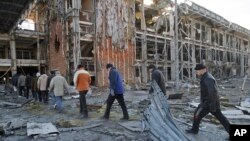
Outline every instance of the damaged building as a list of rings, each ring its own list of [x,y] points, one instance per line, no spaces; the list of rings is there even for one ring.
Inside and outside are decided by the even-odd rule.
[[[231,124],[238,125],[250,125],[250,93],[249,64],[250,30],[231,22],[219,15],[195,3],[188,1],[178,4],[173,0],[0,0],[0,140],[81,140],[92,141],[99,140],[118,141],[131,140],[135,141],[152,140],[211,141],[211,140],[224,141],[228,134],[217,119],[210,114],[203,118],[199,128],[199,134],[185,134],[184,130],[192,126],[194,112],[200,103],[200,92],[199,81],[196,77],[194,67],[199,63],[205,64],[216,80],[222,113],[227,117]],[[63,102],[63,110],[58,112],[59,103],[54,104],[52,97],[48,98],[50,103],[39,101],[35,95],[28,97],[21,96],[17,89],[8,83],[18,71],[25,74],[48,73],[57,68],[66,79],[69,85],[61,97]],[[115,101],[112,106],[109,119],[103,119],[107,104],[107,99],[110,95],[110,90],[107,86],[108,78],[107,63],[112,63],[122,74],[125,84],[124,98],[129,116],[126,120],[120,120],[123,111],[120,107],[119,102]],[[79,93],[71,83],[78,64],[83,64],[92,77],[92,84],[86,95],[86,107],[88,111],[88,118],[84,118],[79,110],[81,105]],[[163,73],[166,79],[166,95],[155,81],[148,83],[151,79],[151,75],[148,69],[149,64],[155,64]],[[32,84],[37,85],[34,77]],[[152,94],[148,91],[152,87]]]
[[[229,21],[217,14],[205,8],[194,3],[182,3],[177,5],[175,10],[175,4],[170,0],[153,0],[151,4],[144,3],[144,0],[108,0],[104,1],[100,0],[22,0],[14,3],[5,0],[1,1],[0,54],[0,74],[8,78],[12,76],[18,70],[28,73],[41,72],[48,72],[52,69],[59,69],[62,73],[70,82],[76,67],[79,63],[84,63],[87,69],[92,74],[93,84],[97,86],[105,86],[107,72],[104,66],[111,61],[121,72],[124,77],[124,81],[128,84],[141,83],[147,83],[149,79],[149,73],[147,69],[148,64],[156,64],[160,70],[162,70],[167,80],[181,80],[192,79],[196,78],[194,68],[197,63],[203,63],[207,65],[210,71],[214,74],[216,78],[235,76],[243,76],[248,74],[250,30]],[[25,29],[25,24],[29,26]]]

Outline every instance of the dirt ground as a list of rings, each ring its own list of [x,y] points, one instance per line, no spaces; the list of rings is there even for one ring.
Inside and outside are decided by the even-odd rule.
[[[4,106],[0,104],[0,125],[13,120],[21,121],[25,122],[23,126],[19,128],[11,130],[11,132],[6,135],[0,135],[0,141],[17,141],[21,140],[25,141],[34,140],[42,141],[46,140],[75,141],[125,141],[129,140],[140,141],[151,140],[150,136],[146,130],[143,131],[142,117],[142,113],[146,107],[147,109],[148,93],[146,90],[139,90],[127,89],[125,95],[125,99],[130,117],[130,121],[123,121],[119,120],[122,116],[122,112],[119,105],[116,101],[111,110],[110,120],[104,120],[100,118],[104,113],[106,107],[105,102],[108,95],[107,89],[102,90],[97,88],[95,88],[90,96],[87,97],[87,102],[89,106],[89,119],[84,119],[79,113],[79,100],[68,95],[64,96],[63,104],[64,108],[63,112],[59,113],[49,105],[43,104],[30,99],[28,100],[13,93],[6,94],[4,93],[0,93],[0,102],[9,102],[19,104],[19,107]],[[199,102],[199,86],[198,82],[188,82],[182,84],[180,92],[184,94],[181,99],[168,99],[172,115],[180,129],[183,133],[192,123],[192,117],[195,108],[192,107],[187,103],[192,102]],[[244,78],[234,78],[229,80],[218,80],[219,92],[221,99],[221,105],[222,111],[231,110],[236,110],[235,105],[238,105],[241,98],[241,101],[250,96],[250,80],[247,79],[243,92],[241,89]],[[194,135],[186,134],[190,140],[195,141],[212,141],[210,140],[224,141],[228,136],[221,124],[213,116],[209,115],[202,120],[199,135]],[[26,122],[45,123],[51,122],[60,131],[59,135],[50,135],[27,137]],[[237,124],[250,124],[250,118],[229,118],[230,123]],[[3,85],[0,86],[0,91],[4,91]],[[168,94],[172,93],[170,88]]]

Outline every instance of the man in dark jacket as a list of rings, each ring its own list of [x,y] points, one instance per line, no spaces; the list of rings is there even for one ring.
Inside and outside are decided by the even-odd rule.
[[[201,121],[203,117],[204,117],[209,113],[213,114],[221,123],[224,127],[227,132],[229,133],[229,128],[230,124],[226,117],[221,113],[219,99],[217,88],[217,84],[215,79],[211,74],[207,72],[206,66],[202,64],[197,64],[195,68],[197,76],[201,76],[200,83],[200,103],[196,110],[195,111],[194,116],[193,127],[190,129],[185,131],[188,133],[198,134],[200,121]]]
[[[154,64],[150,64],[148,67],[148,68],[151,73],[151,77],[152,81],[156,81],[156,82],[160,88],[162,92],[166,95],[165,79],[163,74],[159,69],[158,70]],[[149,93],[153,93],[153,89],[151,86]]]
[[[50,74],[47,79],[46,86],[47,90],[49,90],[50,83],[53,77],[55,77],[55,72],[58,70],[52,70],[51,69]],[[56,99],[53,91],[49,91],[48,94],[49,92],[49,97],[51,97],[51,106],[53,106],[53,108],[56,108],[57,104],[56,106]]]
[[[109,81],[110,87],[109,85],[110,91],[110,93],[106,102],[107,102],[106,110],[104,115],[103,118],[105,119],[109,119],[110,110],[115,99],[117,100],[122,109],[123,113],[123,118],[120,119],[123,120],[128,120],[129,118],[129,117],[126,105],[125,105],[123,93],[124,93],[123,82],[122,77],[118,70],[114,67],[113,68],[113,64],[107,64],[106,66],[106,70],[107,68],[109,72]]]
[[[32,78],[29,73],[28,73],[25,80],[26,92],[26,96],[25,94],[27,100],[28,98],[29,100],[29,93],[31,89],[32,82]]]

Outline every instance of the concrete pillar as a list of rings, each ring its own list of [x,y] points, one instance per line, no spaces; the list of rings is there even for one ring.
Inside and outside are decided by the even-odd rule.
[[[171,57],[170,55],[171,61],[171,80],[175,80],[176,78],[176,71],[177,71],[179,70],[176,70],[175,57],[175,46],[174,39],[172,39],[170,42],[170,53]],[[174,37],[174,16],[172,12],[170,15],[169,21],[170,19],[170,34],[173,38]]]
[[[146,29],[145,17],[144,10],[144,6],[145,5],[141,4],[141,7],[140,6],[142,15],[141,22],[141,28],[144,32],[144,34],[142,36],[142,65],[141,63],[142,69],[142,81],[143,83],[147,83],[147,78],[148,80],[147,75],[147,39],[146,32],[147,34]],[[143,2],[143,0],[141,0],[141,2],[142,4]]]
[[[195,51],[196,49],[194,44],[191,45],[192,53],[191,52],[192,56],[191,60],[193,65],[192,66],[192,74],[193,78],[196,78],[196,73],[194,69],[196,65],[196,58],[195,54],[196,56]],[[194,41],[195,39],[195,30],[194,25],[195,27],[195,23],[192,19],[191,22],[191,41]]]
[[[15,38],[13,34],[13,32],[10,36],[10,43],[11,57],[11,68],[12,66],[11,70],[12,76],[17,73],[17,68],[16,53],[16,47]]]
[[[241,52],[240,57],[240,66],[241,70],[240,71],[240,75],[243,76],[245,75],[245,67],[244,63],[245,65],[244,60],[244,52],[243,54],[244,45],[243,40],[241,40],[240,47],[240,51],[238,52]]]
[[[37,32],[37,55],[38,67],[38,71],[41,72],[40,62],[41,56],[40,46],[40,42],[39,39],[40,41],[39,36],[39,32]],[[36,10],[36,30],[39,31],[39,27],[38,14],[38,10]]]

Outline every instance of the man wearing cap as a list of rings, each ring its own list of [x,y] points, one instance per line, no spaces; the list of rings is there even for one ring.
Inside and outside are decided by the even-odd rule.
[[[196,109],[194,114],[194,118],[193,125],[191,129],[186,130],[187,133],[198,134],[200,121],[201,121],[203,117],[204,117],[209,113],[213,114],[220,122],[224,127],[227,132],[229,133],[229,128],[230,124],[226,117],[221,113],[219,99],[217,88],[217,84],[215,79],[207,70],[206,66],[202,64],[197,64],[195,68],[197,76],[201,76],[200,81],[200,103],[198,107]]]
[[[79,92],[80,96],[80,114],[83,114],[83,118],[88,118],[88,111],[86,101],[86,95],[90,87],[91,81],[91,77],[89,73],[85,70],[83,65],[81,64],[79,64],[77,68],[78,69],[74,75],[74,77],[73,81],[76,88]]]
[[[165,79],[163,74],[159,69],[158,70],[154,64],[150,64],[148,67],[148,68],[151,73],[151,77],[152,81],[156,81],[156,82],[160,88],[163,93],[166,94]],[[149,92],[150,94],[153,93],[153,88],[151,87]]]
[[[109,74],[109,83],[110,93],[107,100],[107,104],[105,113],[103,117],[105,119],[109,119],[110,110],[115,99],[117,100],[122,109],[123,113],[123,118],[120,119],[123,120],[128,120],[129,118],[129,117],[126,105],[125,104],[123,94],[124,93],[123,82],[122,77],[118,70],[114,67],[113,68],[113,64],[110,64],[110,63],[106,65],[106,69],[108,70]]]

